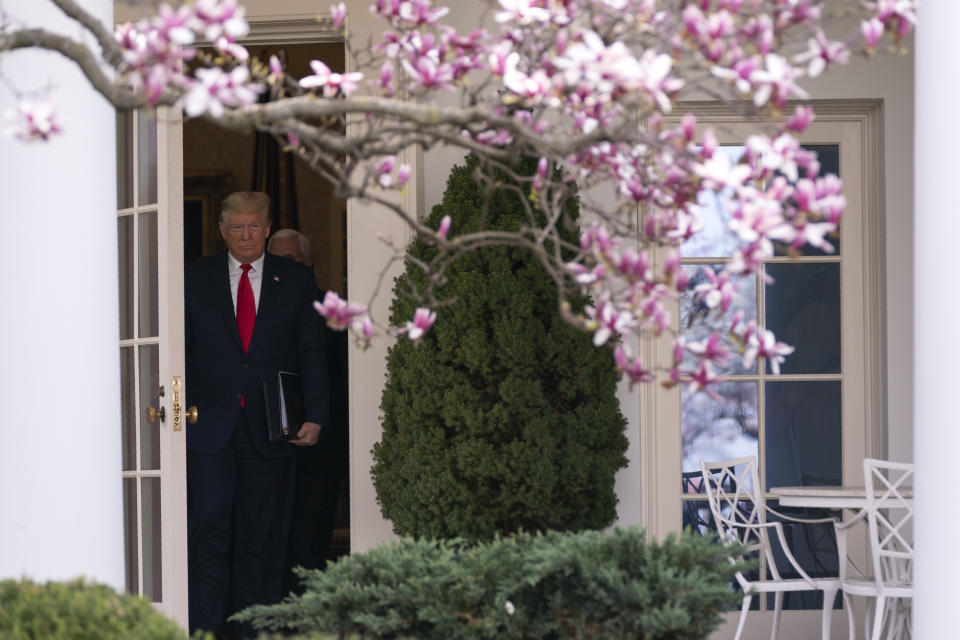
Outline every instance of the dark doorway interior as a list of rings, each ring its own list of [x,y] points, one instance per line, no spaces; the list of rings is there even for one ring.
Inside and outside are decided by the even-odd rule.
[[[348,295],[346,276],[346,202],[334,197],[332,187],[299,158],[285,152],[265,135],[240,135],[224,131],[203,119],[187,121],[184,126],[184,260],[216,253],[225,249],[216,223],[220,205],[226,195],[235,190],[265,190],[273,200],[273,232],[285,228],[295,228],[307,236],[313,248],[315,277],[320,291],[331,290],[344,297]],[[340,42],[247,47],[252,56],[267,61],[272,54],[280,55],[289,73],[299,77],[310,74],[309,61],[321,59],[334,71],[344,71],[344,48]],[[349,553],[349,494],[346,446],[342,449],[343,462],[338,471],[339,498],[327,559],[332,560]],[[344,434],[347,427],[346,345],[336,342],[329,347],[342,353],[342,362],[332,365],[331,409],[343,423]],[[346,336],[340,332],[333,340],[345,340]]]

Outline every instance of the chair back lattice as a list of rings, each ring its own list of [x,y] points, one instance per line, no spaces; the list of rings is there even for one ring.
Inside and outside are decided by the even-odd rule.
[[[912,501],[904,495],[905,490],[912,490],[913,483],[914,465],[910,463],[900,463],[866,458],[863,462],[867,504],[867,512],[871,551],[875,575],[878,585],[889,584],[912,584],[913,546],[913,512]]]
[[[766,528],[750,528],[766,522],[766,512],[760,488],[756,459],[751,456],[720,462],[701,462],[701,470],[712,515],[721,539],[745,545],[748,553],[753,552],[763,553],[774,579],[780,580]]]

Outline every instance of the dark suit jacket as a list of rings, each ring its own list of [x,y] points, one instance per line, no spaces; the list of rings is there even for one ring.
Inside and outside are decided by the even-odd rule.
[[[296,447],[287,443],[268,444],[267,440],[262,385],[263,380],[274,381],[278,370],[300,372],[302,376],[307,421],[326,425],[328,421],[327,374],[320,318],[313,305],[317,292],[312,271],[295,261],[267,253],[264,262],[258,311],[248,352],[244,354],[239,336],[229,277],[227,256],[227,252],[191,261],[185,268],[185,325],[187,406],[198,407],[198,423],[187,426],[187,450],[193,453],[216,453],[226,445],[237,422],[241,393],[245,398],[248,424],[256,447],[264,455],[272,457],[294,454]]]

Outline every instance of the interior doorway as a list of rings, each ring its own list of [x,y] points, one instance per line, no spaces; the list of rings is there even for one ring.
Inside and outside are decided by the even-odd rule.
[[[241,135],[225,131],[202,118],[185,122],[183,129],[184,221],[184,261],[225,250],[216,222],[224,196],[236,190],[258,190],[267,192],[272,202],[272,233],[282,229],[296,229],[308,238],[312,247],[315,276],[320,294],[330,289],[345,299],[348,295],[347,265],[346,201],[335,197],[333,187],[294,154],[283,150],[276,140],[266,134]],[[334,356],[328,359],[331,370],[331,422],[343,436],[327,442],[322,435],[317,447],[329,448],[329,454],[321,457],[337,489],[336,509],[327,560],[333,560],[350,553],[348,419],[346,333],[328,334],[328,349]],[[342,42],[255,45],[247,47],[251,57],[267,62],[272,54],[281,57],[288,72],[296,77],[310,75],[310,60],[321,60],[334,71],[344,71],[344,46]]]

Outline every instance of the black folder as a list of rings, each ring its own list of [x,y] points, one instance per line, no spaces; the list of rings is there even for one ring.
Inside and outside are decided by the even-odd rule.
[[[270,443],[285,441],[296,437],[305,419],[305,412],[300,374],[282,371],[278,371],[275,381],[263,381],[264,403],[266,414],[267,438]]]

